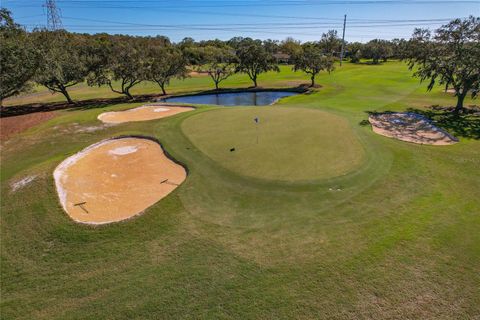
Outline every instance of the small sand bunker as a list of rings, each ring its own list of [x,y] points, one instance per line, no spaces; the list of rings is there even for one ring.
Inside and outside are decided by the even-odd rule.
[[[149,120],[158,119],[171,116],[180,113],[190,111],[195,109],[191,107],[186,107],[163,105],[147,105],[144,106],[124,111],[113,112],[109,112],[103,113],[98,116],[98,119],[105,123],[115,124],[120,123],[138,121],[144,121]]]
[[[419,144],[440,145],[449,145],[458,142],[458,140],[444,130],[433,125],[430,120],[418,114],[412,113],[386,113],[382,114],[376,114],[370,115],[369,120],[375,133],[400,140]]]
[[[184,168],[167,157],[158,142],[143,138],[132,138],[128,137],[101,141],[64,160],[54,171],[54,178],[61,205],[73,220],[83,223],[94,224],[104,224],[127,219],[140,213],[170,193],[186,179],[186,172]]]

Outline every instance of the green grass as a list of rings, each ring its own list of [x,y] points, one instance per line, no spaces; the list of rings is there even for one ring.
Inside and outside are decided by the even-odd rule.
[[[459,135],[460,143],[445,147],[420,146],[375,135],[369,127],[358,124],[367,118],[366,111],[401,110],[436,105],[454,105],[454,98],[437,88],[428,94],[402,63],[393,62],[378,66],[345,64],[330,75],[322,75],[317,82],[324,86],[316,93],[286,98],[273,108],[248,108],[228,109],[205,107],[162,120],[123,124],[92,132],[77,131],[79,127],[100,126],[96,116],[101,112],[135,107],[137,103],[82,110],[64,110],[58,117],[17,136],[2,145],[1,231],[2,319],[423,319],[475,319],[480,313],[480,141]],[[124,134],[141,134],[157,137],[172,156],[187,165],[190,174],[182,186],[137,218],[127,222],[94,228],[73,223],[59,206],[51,172],[64,158],[101,139]],[[318,117],[308,117],[309,124],[329,118],[343,125],[332,129],[337,131],[338,145],[301,143],[316,149],[323,145],[341,153],[341,140],[352,136],[362,144],[363,160],[346,175],[333,174],[307,181],[283,182],[264,178],[273,176],[265,168],[253,175],[242,174],[242,161],[231,164],[211,147],[229,140],[224,124],[208,129],[200,125],[204,120],[221,116],[238,129],[244,117],[250,118],[256,109],[282,123],[282,113],[303,114],[307,108]],[[264,75],[260,83],[265,86],[284,86],[287,81],[297,82],[305,78],[284,68],[281,73]],[[171,90],[198,91],[209,85],[202,77],[196,84],[174,84]],[[32,183],[12,193],[9,184],[28,175],[39,175]],[[239,87],[249,83],[239,75],[224,86]],[[265,159],[276,173],[281,166],[276,155]],[[279,137],[308,129],[299,128],[282,131]],[[308,132],[315,135],[329,134],[321,128]],[[314,158],[314,153],[302,155],[308,163]],[[231,138],[241,142],[245,137],[230,134]],[[269,136],[273,143],[286,143]],[[88,91],[91,96],[101,93]]]
[[[274,107],[258,108],[254,107],[244,108],[239,107],[207,112],[191,117],[184,122],[182,126],[183,131],[196,147],[208,156],[226,168],[244,176],[275,180],[290,181],[312,180],[330,178],[346,174],[361,164],[364,156],[362,146],[351,129],[348,121],[332,114],[311,109]],[[259,118],[258,125],[253,119]]]
[[[299,73],[294,73],[290,66],[280,66],[281,73],[272,72],[261,74],[258,81],[260,86],[279,87],[289,87],[296,86],[301,83],[307,83],[306,78]],[[170,86],[166,89],[168,94],[178,94],[209,90],[215,89],[214,84],[210,77],[205,75],[191,77],[184,80],[172,79]],[[7,106],[40,102],[54,102],[65,101],[64,95],[49,92],[45,87],[40,86],[36,86],[31,93],[7,99],[3,103]],[[100,87],[90,87],[83,83],[72,87],[68,90],[73,100],[78,100],[119,97],[120,95],[111,91],[107,86]],[[221,83],[220,88],[242,88],[252,86],[252,82],[246,75],[236,74]],[[156,83],[150,82],[143,82],[132,88],[131,93],[135,95],[142,94],[161,94],[161,89]]]

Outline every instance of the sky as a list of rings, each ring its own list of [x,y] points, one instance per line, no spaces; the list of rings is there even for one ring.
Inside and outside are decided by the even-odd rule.
[[[227,1],[213,0],[74,0],[56,0],[63,27],[71,32],[92,33],[106,32],[113,34],[152,35],[164,35],[177,42],[186,37],[191,37],[197,40],[217,39],[226,40],[236,36],[281,40],[290,37],[303,41],[315,41],[320,39],[322,33],[333,29],[342,34],[344,15],[347,15],[346,22],[345,40],[349,42],[365,42],[377,38],[387,39],[400,38],[409,38],[415,27],[435,29],[452,19],[467,17],[471,15],[480,16],[480,0],[283,0],[231,0]],[[46,26],[47,20],[45,0],[0,0],[1,6],[10,10],[15,20],[29,29]]]

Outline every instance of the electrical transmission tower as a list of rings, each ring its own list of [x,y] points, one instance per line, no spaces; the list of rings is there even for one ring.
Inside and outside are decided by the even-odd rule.
[[[58,30],[63,28],[60,16],[60,11],[57,7],[55,0],[46,0],[44,6],[47,10],[47,26],[48,30],[53,31]]]

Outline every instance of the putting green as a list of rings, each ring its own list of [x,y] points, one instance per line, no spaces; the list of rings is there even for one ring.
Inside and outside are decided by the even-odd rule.
[[[260,107],[224,108],[198,114],[185,120],[182,125],[182,130],[197,148],[224,167],[241,175],[264,179],[291,181],[312,180],[330,178],[346,174],[358,168],[366,158],[363,148],[347,120],[333,114],[312,109],[277,107]],[[255,118],[259,118],[259,123],[255,123]]]

